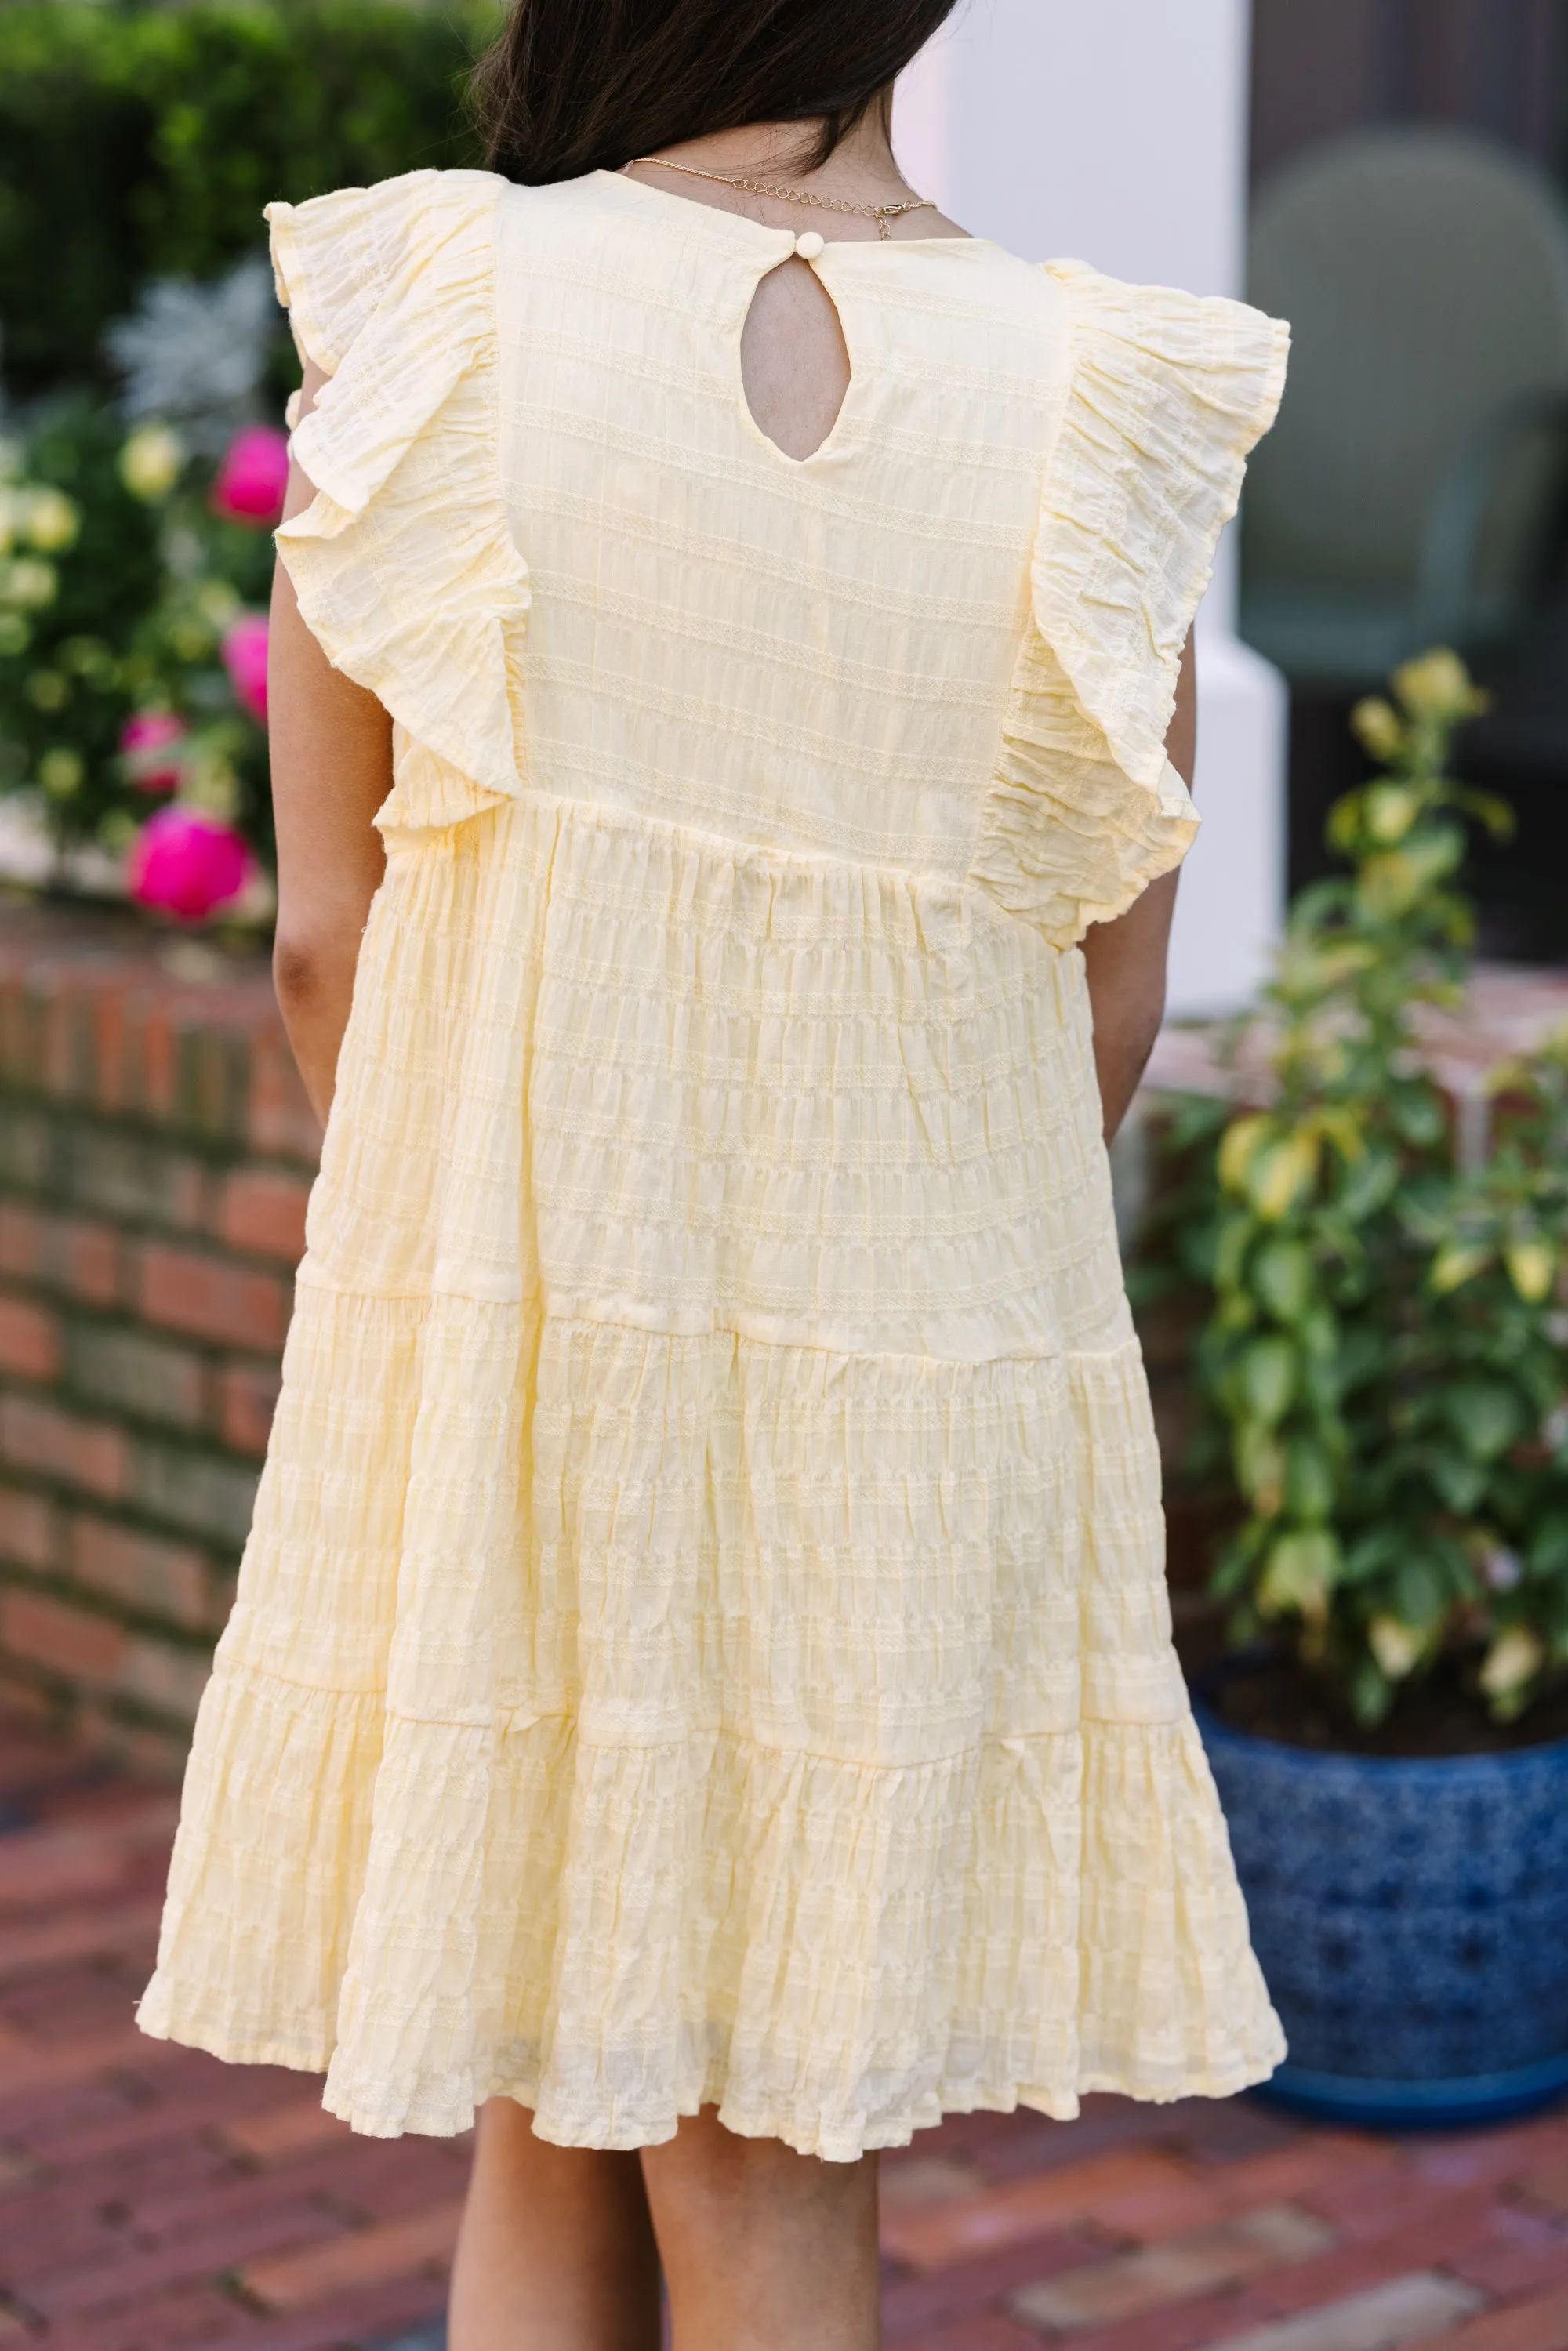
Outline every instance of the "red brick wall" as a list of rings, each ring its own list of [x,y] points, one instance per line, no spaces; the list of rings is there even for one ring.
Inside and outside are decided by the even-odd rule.
[[[147,1765],[171,1764],[182,1755],[216,1631],[226,1614],[267,1432],[319,1134],[280,1030],[265,958],[177,945],[110,914],[0,906],[0,1706],[45,1713]]]
[[[319,1134],[282,1033],[265,959],[175,943],[111,914],[0,905],[0,1708],[46,1713],[142,1765],[166,1769],[182,1759],[214,1635],[226,1616],[269,1421]],[[1479,974],[1466,1017],[1433,1023],[1429,1049],[1466,1128],[1485,1110],[1484,1071],[1568,1016],[1568,975],[1493,971]],[[1145,1319],[1145,1341],[1166,1465],[1178,1468],[1190,1415],[1190,1324],[1170,1310]],[[1209,1541],[1207,1518],[1187,1506],[1178,1475],[1171,1486],[1171,1569],[1179,1609],[1198,1610]],[[1151,1068],[1151,1091],[1222,1083],[1203,1031],[1167,1031]],[[1118,1187],[1131,1220],[1149,1173],[1137,1115],[1118,1148]]]

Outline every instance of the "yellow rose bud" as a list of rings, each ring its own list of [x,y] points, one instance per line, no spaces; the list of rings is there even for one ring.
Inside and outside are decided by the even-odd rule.
[[[0,601],[26,610],[43,609],[54,601],[57,583],[55,567],[41,557],[19,558],[0,568]]]
[[[118,465],[122,482],[132,496],[147,503],[158,503],[167,496],[177,483],[184,462],[184,448],[178,435],[165,425],[152,423],[136,428],[121,447]]]
[[[172,649],[180,660],[189,662],[199,660],[212,649],[213,633],[200,620],[186,618],[175,622],[171,628],[169,640]]]
[[[60,746],[47,752],[38,763],[38,781],[47,796],[57,800],[71,799],[80,788],[85,774],[84,764],[78,753]]]
[[[25,502],[24,529],[32,547],[46,554],[64,551],[74,544],[79,530],[79,511],[74,501],[58,489],[45,487],[33,491]]]
[[[37,709],[47,713],[57,712],[65,706],[70,696],[68,681],[57,671],[45,670],[33,672],[26,681],[25,690],[28,699]]]
[[[112,856],[123,856],[139,836],[140,828],[135,819],[125,810],[111,810],[100,820],[97,831],[98,844]]]
[[[204,580],[196,591],[194,602],[201,619],[214,633],[223,632],[242,611],[242,601],[237,592],[227,581],[214,578]]]

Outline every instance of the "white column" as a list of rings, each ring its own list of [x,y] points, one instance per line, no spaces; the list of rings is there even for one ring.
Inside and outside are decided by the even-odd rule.
[[[994,237],[1026,257],[1075,256],[1121,278],[1176,285],[1198,293],[1239,293],[1243,273],[1250,9],[1248,0],[968,0],[903,78],[895,117],[895,141],[907,178],[973,233]],[[1200,623],[1200,749],[1196,789],[1205,822],[1184,872],[1172,956],[1170,1011],[1179,1018],[1234,1008],[1261,977],[1282,911],[1287,701],[1279,674],[1235,637],[1235,550],[1227,544]]]

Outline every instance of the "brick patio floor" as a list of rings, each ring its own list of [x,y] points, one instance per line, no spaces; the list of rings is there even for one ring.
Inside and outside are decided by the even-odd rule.
[[[322,2114],[310,2079],[267,2068],[234,2068],[138,2034],[131,2009],[150,1968],[173,1802],[66,1758],[23,1729],[0,1728],[0,2346],[62,2351],[330,2351],[411,2339],[434,2345],[467,2154],[464,2142],[359,2140]],[[1063,2343],[1102,2351],[1367,2351],[1426,2341],[1453,2351],[1568,2351],[1568,2113],[1489,2133],[1402,2141],[1301,2126],[1250,2101],[1150,2108],[1095,2098],[1071,2126],[1028,2116],[957,2117],[884,2161],[885,2331],[897,2351],[1033,2351]]]

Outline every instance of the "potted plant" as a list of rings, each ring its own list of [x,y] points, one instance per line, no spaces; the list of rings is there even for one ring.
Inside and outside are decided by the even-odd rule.
[[[1174,1104],[1166,1140],[1183,1176],[1158,1220],[1168,1257],[1203,1290],[1206,1318],[1196,1357],[1209,1465],[1228,1524],[1213,1580],[1228,1606],[1232,1656],[1199,1691],[1199,1719],[1226,1811],[1260,1959],[1291,2044],[1274,2090],[1309,2106],[1367,2121],[1446,2120],[1516,2111],[1568,2089],[1568,1332],[1559,1293],[1568,1222],[1568,1038],[1495,1072],[1485,1142],[1470,1146],[1423,1052],[1423,1023],[1461,999],[1475,925],[1460,883],[1469,820],[1502,828],[1507,810],[1454,781],[1451,742],[1481,701],[1455,656],[1436,653],[1396,674],[1393,700],[1363,704],[1355,726],[1383,771],[1335,806],[1329,838],[1351,870],[1306,892],[1293,908],[1271,985],[1228,1041],[1228,1094]]]

